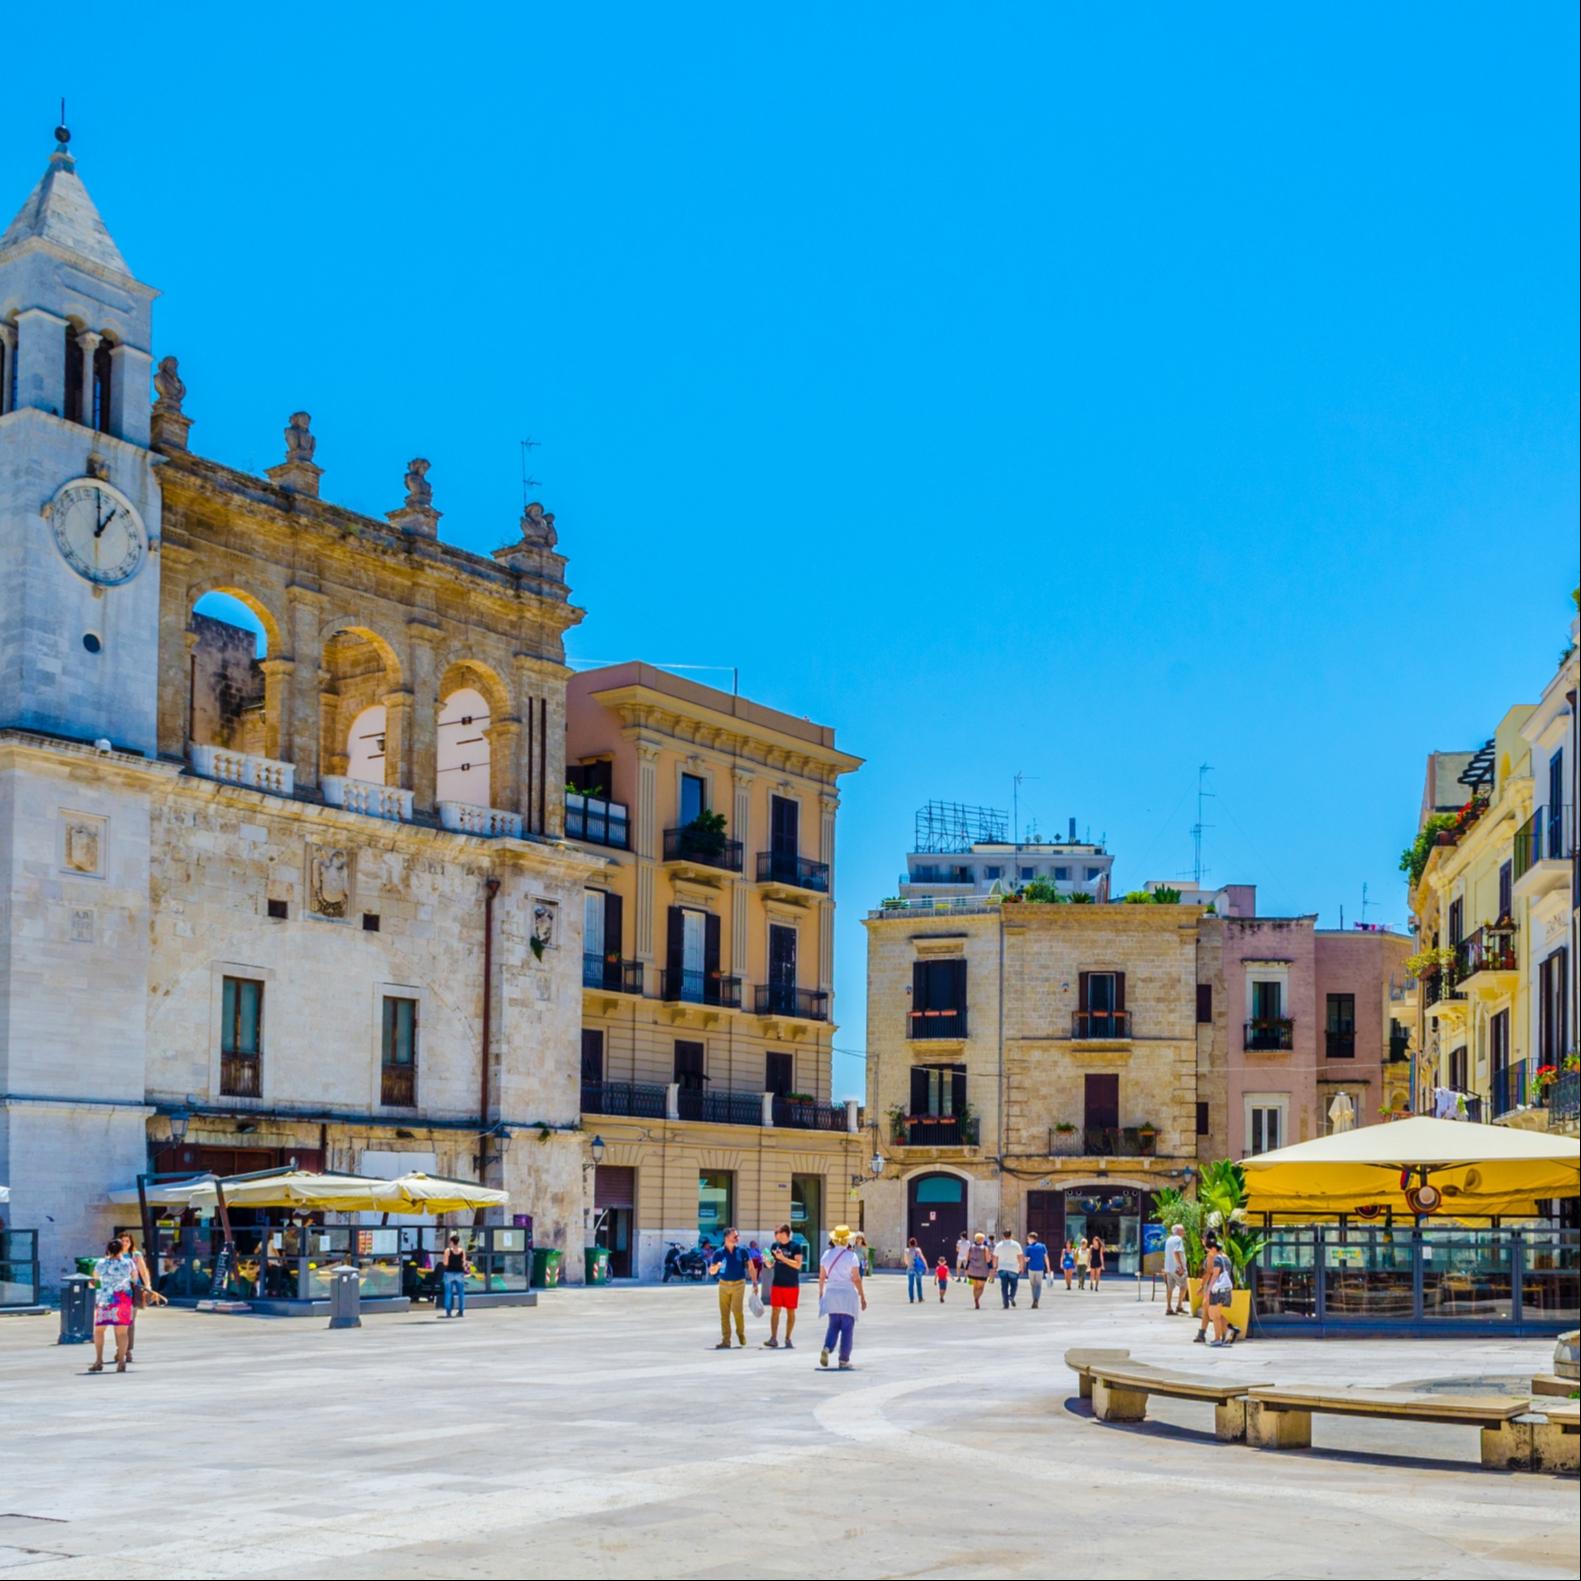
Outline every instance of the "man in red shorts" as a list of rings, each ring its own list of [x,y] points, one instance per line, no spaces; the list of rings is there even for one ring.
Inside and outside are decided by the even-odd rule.
[[[772,1269],[770,1292],[770,1336],[764,1343],[764,1348],[781,1348],[778,1332],[781,1313],[785,1318],[785,1337],[782,1348],[794,1349],[791,1337],[796,1321],[801,1275],[804,1259],[801,1249],[793,1244],[790,1224],[782,1224],[777,1228],[769,1253]]]

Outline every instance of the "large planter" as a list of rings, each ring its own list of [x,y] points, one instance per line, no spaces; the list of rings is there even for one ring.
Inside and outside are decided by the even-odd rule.
[[[1251,1291],[1246,1288],[1238,1288],[1233,1291],[1228,1314],[1229,1323],[1240,1330],[1243,1336],[1248,1332],[1251,1308]],[[1201,1315],[1201,1279],[1192,1276],[1187,1280],[1192,1315]]]

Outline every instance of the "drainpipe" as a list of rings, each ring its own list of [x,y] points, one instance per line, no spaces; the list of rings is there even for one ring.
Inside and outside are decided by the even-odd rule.
[[[492,943],[494,902],[500,887],[500,880],[493,876],[486,878],[483,920],[484,935],[482,973],[483,983],[480,1059],[479,1171],[480,1178],[487,1152],[487,1136],[490,1126],[489,1116],[491,1103],[490,1080],[490,1065],[492,986]]]

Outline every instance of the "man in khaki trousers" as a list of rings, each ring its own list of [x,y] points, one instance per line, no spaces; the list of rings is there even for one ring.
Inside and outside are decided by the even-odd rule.
[[[726,1230],[721,1251],[715,1261],[708,1265],[708,1274],[718,1278],[718,1297],[722,1339],[715,1349],[728,1350],[731,1346],[731,1324],[733,1319],[739,1346],[746,1347],[745,1308],[745,1289],[749,1279],[756,1288],[757,1270],[749,1254],[739,1246],[738,1232],[733,1227]]]

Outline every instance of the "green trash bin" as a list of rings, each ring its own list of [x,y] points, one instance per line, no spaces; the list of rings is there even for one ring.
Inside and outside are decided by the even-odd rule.
[[[551,1248],[535,1248],[532,1253],[531,1278],[531,1287],[536,1289],[557,1288],[560,1283],[560,1273],[563,1254],[560,1250]]]
[[[608,1285],[611,1279],[610,1260],[610,1252],[604,1247],[594,1247],[585,1250],[585,1277],[587,1285]]]

